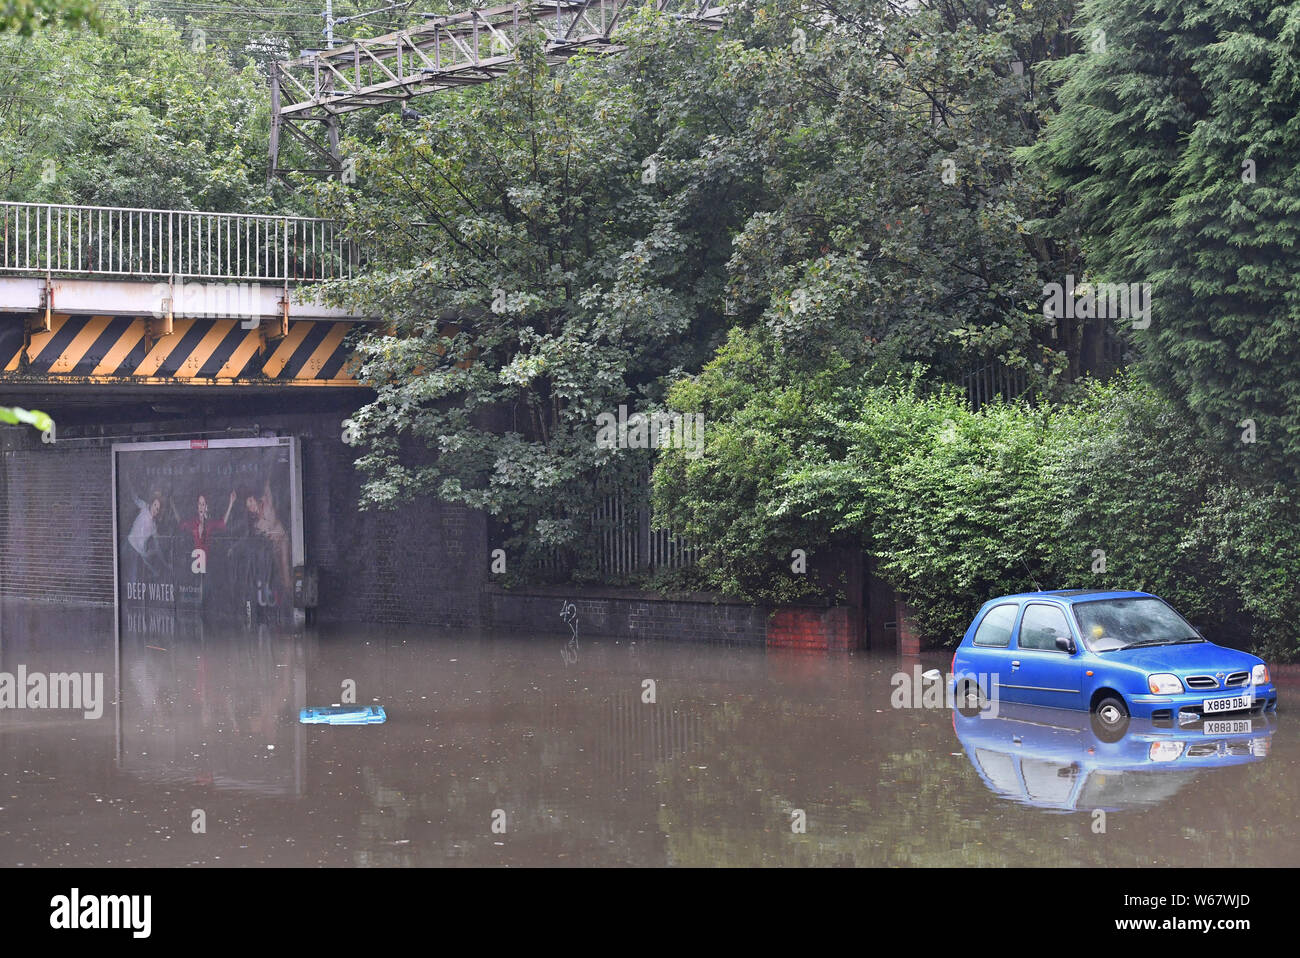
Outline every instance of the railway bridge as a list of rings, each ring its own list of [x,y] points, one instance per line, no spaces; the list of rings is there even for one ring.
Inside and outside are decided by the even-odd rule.
[[[31,602],[118,609],[122,628],[165,637],[179,617],[284,624],[304,609],[318,608],[322,621],[407,621],[473,625],[486,564],[466,559],[486,554],[484,520],[466,510],[427,500],[381,516],[359,510],[358,452],[345,441],[347,419],[370,398],[351,363],[355,339],[378,322],[330,304],[321,295],[327,280],[351,278],[362,270],[360,254],[331,221],[303,217],[0,202],[0,405],[43,411],[54,419],[51,430],[0,424],[0,639],[22,629]],[[207,556],[207,570],[192,567],[194,549]]]
[[[111,389],[153,393],[210,388],[264,392],[291,387],[357,387],[349,363],[349,335],[368,321],[318,301],[321,281],[352,276],[357,253],[330,221],[301,217],[0,202],[0,392],[9,398]]]

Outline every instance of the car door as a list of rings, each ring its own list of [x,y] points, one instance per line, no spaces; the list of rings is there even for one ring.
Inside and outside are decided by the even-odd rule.
[[[1030,602],[1025,606],[1015,636],[1004,697],[1014,694],[1014,701],[1059,708],[1083,708],[1081,685],[1082,668],[1076,652],[1072,653],[1056,648],[1056,638],[1063,635],[1075,642],[1065,611],[1062,607],[1050,603]]]
[[[1014,601],[996,605],[986,611],[980,621],[970,644],[965,651],[965,657],[971,668],[978,675],[981,688],[986,695],[1001,699],[1006,697],[1002,687],[1011,675],[1010,663],[1012,659],[1011,640],[1019,607]],[[992,687],[995,683],[998,687],[996,692]]]

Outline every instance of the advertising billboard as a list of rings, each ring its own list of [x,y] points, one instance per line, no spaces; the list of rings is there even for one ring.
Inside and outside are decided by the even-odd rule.
[[[199,614],[205,619],[241,618],[272,622],[292,619],[295,568],[303,564],[302,529],[297,443],[290,437],[115,444],[113,448],[118,607],[124,617],[149,610]]]

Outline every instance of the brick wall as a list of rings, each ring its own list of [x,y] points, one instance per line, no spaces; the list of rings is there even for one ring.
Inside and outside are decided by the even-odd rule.
[[[7,444],[0,462],[0,595],[73,603],[111,605],[113,601],[113,573],[111,469],[108,449],[78,449],[28,442]]]
[[[361,512],[357,505],[361,482],[352,465],[355,453],[341,441],[341,414],[265,415],[218,418],[186,423],[192,433],[252,425],[301,438],[302,455],[304,545],[308,564],[319,570],[320,621],[435,625],[471,629],[480,625],[480,587],[489,569],[485,520],[473,511],[428,499],[406,505],[394,512]],[[61,434],[64,441],[43,445],[32,429],[0,430],[4,446],[0,464],[0,595],[73,604],[113,604],[113,560],[110,443],[87,442]],[[142,431],[161,432],[165,424],[144,422]],[[132,430],[121,426],[111,431],[120,436]],[[186,431],[174,424],[166,424],[167,431]]]
[[[896,601],[896,612],[898,643],[897,649],[900,654],[907,655],[919,655],[921,648],[920,634],[913,619],[911,610],[904,602]]]
[[[564,635],[569,629],[559,615],[565,603],[571,602],[577,610],[578,635],[757,645],[773,649],[800,649],[816,651],[851,651],[863,648],[865,631],[861,607],[843,606],[824,608],[768,608],[740,603],[717,602],[712,596],[702,594],[679,598],[660,597],[627,589],[607,589],[551,587],[512,591],[490,586],[484,592],[483,627],[489,630]]]
[[[779,648],[824,651],[850,651],[862,648],[864,633],[861,608],[848,606],[838,606],[824,609],[810,608],[782,608],[775,610],[768,625],[766,643],[769,648]]]
[[[388,512],[362,512],[357,506],[361,480],[352,465],[356,453],[341,441],[341,421],[347,411],[276,415],[256,406],[246,415],[139,424],[141,432],[197,432],[252,427],[300,437],[302,454],[304,545],[308,564],[318,570],[320,622],[430,625],[457,629],[566,635],[570,629],[559,617],[564,601],[575,602],[580,635],[731,643],[836,650],[859,648],[864,629],[859,608],[781,610],[769,618],[769,609],[740,603],[715,602],[712,596],[660,597],[634,591],[578,587],[508,592],[490,583],[487,522],[483,514],[427,498]],[[32,430],[0,430],[5,447],[0,467],[0,594],[74,604],[113,604],[113,541],[110,445],[69,442],[43,446]],[[111,431],[117,436],[133,432],[128,425]]]
[[[357,453],[341,441],[341,416],[319,416],[272,422],[283,432],[300,436],[303,457],[304,547],[308,564],[318,569],[320,605],[317,616],[321,622],[372,622],[380,624],[421,624],[470,629],[480,626],[480,588],[488,573],[486,520],[481,514],[427,497],[391,511],[363,511],[357,506],[362,480],[352,465]]]
[[[689,598],[663,598],[627,589],[572,588],[552,587],[522,591],[509,591],[489,586],[483,593],[483,628],[496,631],[568,635],[569,627],[559,616],[567,601],[576,606],[578,634],[624,639],[656,639],[761,645],[766,641],[767,610],[739,603],[716,603],[708,595]]]

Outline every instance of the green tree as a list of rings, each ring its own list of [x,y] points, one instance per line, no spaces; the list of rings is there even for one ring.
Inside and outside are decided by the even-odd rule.
[[[98,7],[94,0],[6,0],[0,7],[0,32],[17,34],[24,37],[53,26],[86,26],[98,28],[102,23]]]
[[[1064,328],[1054,340],[1040,309],[1042,284],[1063,253],[1027,233],[1023,225],[1039,213],[1039,181],[1020,170],[1014,151],[1033,142],[1051,100],[1038,69],[1064,42],[1071,3],[969,5],[942,0],[902,5],[880,0],[856,0],[831,6],[780,1],[739,8],[737,29],[744,42],[723,47],[729,80],[755,102],[746,126],[732,138],[762,159],[770,196],[735,239],[728,288],[746,318],[769,325],[790,351],[815,366],[832,351],[855,363],[925,364],[933,375],[955,381],[971,369],[993,362],[1021,370],[1032,384],[1048,387],[1060,373],[1078,374],[1076,331]]]
[[[1060,511],[1043,466],[1043,449],[1052,434],[1052,414],[1025,404],[993,404],[975,412],[952,387],[931,388],[921,377],[875,383],[841,359],[804,381],[780,373],[770,346],[738,333],[698,377],[675,385],[670,398],[673,406],[705,409],[708,426],[705,455],[694,461],[675,449],[662,454],[655,473],[655,500],[660,519],[701,542],[700,569],[713,589],[754,600],[779,603],[827,587],[826,581],[791,573],[788,557],[792,548],[803,548],[813,557],[839,547],[866,549],[876,556],[882,574],[914,608],[921,630],[937,640],[960,636],[975,609],[989,596],[1029,588],[1036,579],[1052,584],[1065,573]]]
[[[708,75],[710,36],[650,18],[627,28],[628,55],[618,58],[591,58],[550,73],[537,43],[521,46],[517,66],[494,84],[420,101],[425,118],[411,123],[384,117],[379,144],[348,141],[358,180],[317,185],[322,210],[344,221],[370,258],[365,276],[334,291],[357,308],[393,321],[391,331],[359,343],[363,376],[379,395],[353,419],[369,450],[358,462],[367,475],[365,502],[382,507],[421,493],[473,506],[509,524],[515,544],[541,551],[582,544],[600,470],[631,477],[649,466],[646,453],[597,447],[597,417],[626,404],[643,410],[661,398],[660,379],[677,370],[698,368],[714,346],[724,324],[720,275],[753,173],[733,158],[715,156],[709,138],[736,108]]]
[[[1058,237],[1081,244],[1093,280],[1152,284],[1151,328],[1137,332],[1142,370],[1221,450],[1249,468],[1281,469],[1293,477],[1300,462],[1300,354],[1293,348],[1300,328],[1300,303],[1292,287],[1300,264],[1300,131],[1294,119],[1300,107],[1299,3],[1270,0],[1087,0],[1078,30],[1083,50],[1060,64],[1060,109],[1032,154],[1065,201],[1054,225]]]
[[[103,34],[84,30],[50,30],[28,38],[0,37],[0,191],[10,200],[247,212],[271,211],[274,203],[264,184],[268,113],[264,82],[252,67],[236,71],[225,58],[190,44],[172,22],[132,15],[114,2],[102,4],[114,27]]]
[[[694,458],[678,448],[661,452],[654,474],[653,498],[656,521],[699,544],[698,573],[710,589],[756,601],[790,601],[834,592],[834,582],[792,570],[792,551],[801,549],[814,570],[839,547],[861,547],[867,537],[863,515],[854,511],[859,486],[866,478],[850,460],[844,419],[855,408],[861,376],[847,362],[834,357],[819,370],[805,376],[789,370],[773,337],[762,330],[737,330],[698,375],[677,381],[668,398],[672,408],[704,416],[706,438],[703,455]],[[817,491],[787,483],[787,478],[805,469],[819,469]]]
[[[1199,624],[1218,630],[1232,620],[1238,605],[1234,589],[1221,581],[1224,568],[1216,559],[1210,537],[1198,533],[1205,501],[1225,489],[1228,479],[1223,464],[1211,453],[1191,422],[1160,394],[1140,382],[1126,379],[1090,389],[1079,402],[1060,412],[1042,454],[1042,480],[1054,494],[1047,507],[1059,523],[1055,535],[1068,559],[1069,585],[1141,589],[1162,596]]]
[[[859,0],[834,10],[786,1],[737,5],[720,37],[643,14],[624,25],[622,56],[575,62],[547,73],[537,50],[525,49],[511,75],[485,88],[420,99],[421,122],[387,117],[369,134],[345,140],[359,182],[320,185],[321,211],[347,221],[370,257],[368,276],[334,292],[361,309],[395,320],[393,331],[360,344],[365,376],[380,395],[356,420],[367,446],[365,501],[380,506],[427,492],[505,517],[518,535],[547,548],[581,542],[597,471],[616,465],[631,474],[647,462],[593,448],[594,416],[619,406],[658,403],[666,377],[698,371],[730,326],[770,330],[788,375],[806,376],[835,361],[887,370],[921,362],[938,379],[993,360],[1020,369],[1044,386],[1070,364],[1065,341],[1054,347],[1038,303],[1043,263],[1057,255],[1019,228],[1042,197],[1012,158],[1040,123],[1035,68],[1052,50],[1067,3],[987,15],[944,0],[905,12],[882,0]]]
[[[240,69],[249,61],[256,63],[265,77],[270,62],[297,58],[305,51],[326,49],[325,3],[303,3],[299,0],[258,0],[254,3],[237,2],[185,4],[167,0],[144,0],[137,8],[157,19],[167,19],[179,27],[187,43],[199,41],[205,46],[228,57]],[[402,29],[411,23],[410,5],[383,10],[387,4],[366,2],[362,0],[333,0],[335,47],[357,38],[368,38]],[[419,6],[420,12],[449,12],[453,5],[447,0],[429,0]]]

